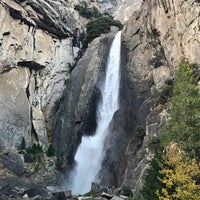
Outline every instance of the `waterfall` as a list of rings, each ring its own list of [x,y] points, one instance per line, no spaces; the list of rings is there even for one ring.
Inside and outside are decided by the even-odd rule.
[[[118,32],[113,40],[109,54],[108,62],[106,68],[106,72],[105,79],[104,83],[100,86],[100,90],[102,97],[102,101],[98,103],[97,110],[97,127],[94,136],[83,136],[82,141],[78,148],[77,152],[75,156],[76,165],[73,171],[70,176],[72,180],[69,187],[75,195],[77,193],[83,194],[87,192],[91,189],[91,183],[95,181],[98,182],[98,174],[101,168],[102,163],[104,155],[103,147],[104,145],[104,141],[109,132],[109,125],[114,115],[115,111],[119,109],[118,97],[119,93],[120,73],[120,64],[121,42],[121,32]]]

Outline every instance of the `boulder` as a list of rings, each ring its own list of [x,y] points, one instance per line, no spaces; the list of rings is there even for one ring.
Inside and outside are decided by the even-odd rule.
[[[5,153],[0,155],[2,157],[0,157],[2,161],[3,166],[18,176],[22,176],[25,171],[25,166],[21,156],[17,153],[13,152],[7,152]]]

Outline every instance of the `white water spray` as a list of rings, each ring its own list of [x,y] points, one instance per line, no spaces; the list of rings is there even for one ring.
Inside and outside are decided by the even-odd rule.
[[[115,112],[119,108],[118,97],[119,93],[120,73],[120,64],[121,36],[121,32],[118,32],[113,41],[111,47],[107,64],[105,81],[102,85],[100,89],[102,97],[102,100],[97,107],[97,128],[95,132],[94,136],[83,136],[82,141],[79,147],[75,156],[76,165],[73,171],[70,176],[72,181],[68,189],[71,189],[74,194],[78,193],[83,194],[87,192],[91,189],[91,182],[98,182],[98,174],[101,168],[102,162],[104,155],[103,147],[105,138],[109,132],[109,125],[112,119]]]

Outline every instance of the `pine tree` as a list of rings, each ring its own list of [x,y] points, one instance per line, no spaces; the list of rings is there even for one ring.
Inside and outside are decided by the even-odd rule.
[[[145,200],[159,200],[158,196],[156,194],[156,190],[159,191],[162,189],[162,184],[159,178],[161,178],[161,175],[159,171],[161,170],[161,169],[158,163],[159,158],[155,158],[151,161],[150,168],[148,170],[147,175],[145,179],[145,183],[141,192],[142,195]]]
[[[182,60],[177,71],[175,79],[173,88],[172,107],[170,114],[170,120],[168,126],[166,126],[162,140],[165,144],[163,145],[169,144],[170,141],[173,141],[179,143],[181,147],[193,157],[195,157],[200,161],[200,92],[193,72],[190,64],[186,60]]]
[[[26,145],[25,138],[23,137],[19,148],[21,149],[19,150],[25,150],[26,149]]]

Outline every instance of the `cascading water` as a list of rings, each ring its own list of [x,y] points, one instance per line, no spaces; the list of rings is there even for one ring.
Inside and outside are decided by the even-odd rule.
[[[73,171],[70,176],[72,179],[68,189],[71,189],[74,194],[78,193],[83,194],[89,191],[91,187],[91,183],[98,180],[98,174],[101,168],[102,161],[104,156],[103,145],[104,147],[104,141],[109,132],[109,125],[112,119],[115,112],[119,107],[118,99],[120,78],[120,61],[121,39],[121,32],[118,32],[113,41],[110,49],[106,72],[105,82],[101,85],[100,89],[102,97],[102,100],[97,107],[97,128],[93,136],[83,136],[82,141],[79,147],[75,156],[76,165]]]

